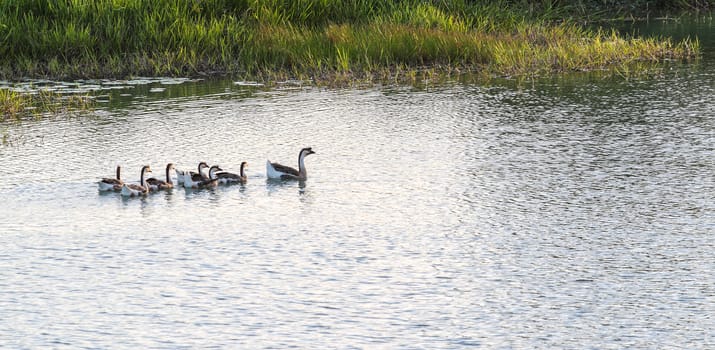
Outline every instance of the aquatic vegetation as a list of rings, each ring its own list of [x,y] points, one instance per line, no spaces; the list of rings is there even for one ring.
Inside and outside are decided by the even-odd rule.
[[[78,112],[81,113],[91,111],[94,107],[94,101],[89,95],[65,94],[49,90],[39,90],[31,92],[20,92],[8,89],[0,89],[0,114],[3,120],[19,120],[28,117],[33,117],[38,118],[45,114],[57,114]]]
[[[249,80],[265,80],[277,76],[323,80],[373,79],[382,76],[419,76],[424,69],[434,72],[483,72],[489,75],[515,75],[615,67],[635,61],[659,61],[665,59],[685,59],[697,56],[699,42],[690,40],[674,43],[667,39],[625,38],[616,34],[589,30],[567,21],[553,22],[567,6],[554,1],[532,2],[495,1],[378,1],[296,0],[236,1],[220,0],[188,1],[112,0],[56,2],[44,0],[14,1],[0,3],[0,55],[7,59],[0,69],[0,77],[10,78],[29,77],[80,78],[95,77],[233,75]]]
[[[9,117],[14,117],[25,111],[26,99],[18,93],[8,90],[0,89],[0,109],[2,112],[3,119],[7,119]]]

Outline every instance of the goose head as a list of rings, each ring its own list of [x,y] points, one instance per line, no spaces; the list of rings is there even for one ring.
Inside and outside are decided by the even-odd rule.
[[[301,148],[300,155],[302,157],[304,157],[311,154],[314,154],[317,153],[312,150],[312,147],[307,147],[302,149]]]
[[[245,172],[246,167],[247,169],[248,163],[245,161],[243,161],[240,166],[240,174],[239,172],[240,177],[246,177]]]
[[[212,180],[216,178],[215,176],[216,172],[224,170],[218,165],[214,165],[210,167],[209,172],[209,179]]]

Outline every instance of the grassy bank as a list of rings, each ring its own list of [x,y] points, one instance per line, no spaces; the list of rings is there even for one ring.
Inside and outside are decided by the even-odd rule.
[[[623,19],[627,20],[663,17],[673,18],[685,14],[697,14],[715,11],[715,0],[552,0],[523,1],[528,4],[532,12],[537,12],[555,19],[570,18],[581,21],[590,20],[596,21],[603,20]]]
[[[267,80],[280,76],[319,79],[388,76],[425,71],[438,73],[469,71],[500,75],[520,75],[563,71],[604,69],[638,62],[693,58],[698,52],[698,43],[693,41],[673,42],[667,39],[642,39],[624,38],[612,32],[589,31],[567,21],[553,22],[554,14],[567,6],[556,1],[390,1],[368,0],[345,1],[331,0],[200,0],[187,1],[165,0],[7,0],[0,3],[0,57],[4,58],[0,70],[0,78],[48,77],[59,79],[84,78],[121,78],[129,76],[174,76],[229,75],[251,79]]]

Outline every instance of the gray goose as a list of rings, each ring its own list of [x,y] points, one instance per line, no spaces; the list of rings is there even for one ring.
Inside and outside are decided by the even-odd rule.
[[[221,184],[231,184],[238,183],[245,184],[247,180],[245,173],[245,169],[247,166],[247,162],[243,161],[240,166],[240,170],[239,174],[232,173],[223,171],[215,174]]]
[[[204,179],[199,176],[190,178],[185,178],[184,185],[185,188],[208,188],[217,187],[219,180],[216,176],[216,172],[223,170],[217,165],[212,165],[209,170],[209,179]]]
[[[117,166],[116,171],[116,178],[102,178],[98,183],[98,187],[99,191],[120,191],[124,183],[120,178],[121,166]]]
[[[298,159],[299,169],[297,170],[294,168],[277,163],[273,163],[268,160],[266,166],[267,177],[271,179],[294,180],[307,180],[307,171],[305,167],[304,160],[308,155],[316,153],[312,149],[311,147],[307,147],[300,150]]]
[[[145,179],[146,173],[152,172],[149,165],[144,165],[141,170],[140,181],[140,185],[132,184],[124,184],[121,190],[121,194],[124,196],[140,196],[145,195],[149,192],[149,188],[146,184]]]
[[[168,163],[166,167],[166,181],[160,180],[152,177],[146,180],[146,182],[150,190],[166,190],[171,189],[174,187],[173,183],[171,179],[170,172],[175,169],[174,163]]]

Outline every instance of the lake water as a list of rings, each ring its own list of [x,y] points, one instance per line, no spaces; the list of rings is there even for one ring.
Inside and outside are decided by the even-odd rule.
[[[626,79],[578,75],[521,84],[508,81],[482,85],[450,84],[433,87],[377,87],[362,89],[315,89],[292,82],[271,90],[232,81],[141,80],[125,82],[83,82],[101,95],[96,116],[48,119],[1,125],[10,142],[0,148],[0,348],[109,348],[118,349],[239,348],[570,348],[574,349],[675,348],[715,348],[715,65],[712,21],[685,27],[674,23],[654,28],[673,35],[698,34],[707,54],[694,64],[668,66],[657,79]],[[186,170],[203,160],[235,172],[243,160],[249,161],[248,184],[205,190],[176,189],[138,199],[97,192],[96,180],[113,175],[116,164],[124,166],[123,178],[137,181],[141,165],[150,164],[159,177],[168,161]],[[307,145],[317,152],[306,159],[309,176],[305,183],[266,181],[265,159],[296,166],[298,149]]]

